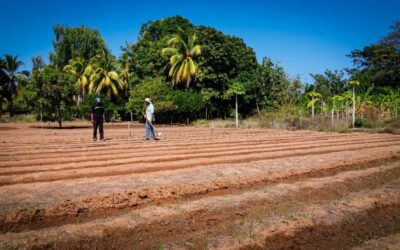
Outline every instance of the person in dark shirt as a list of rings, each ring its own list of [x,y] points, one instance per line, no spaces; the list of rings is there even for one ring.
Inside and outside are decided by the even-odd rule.
[[[100,98],[96,98],[96,100],[95,104],[92,108],[91,117],[91,121],[93,125],[93,141],[96,141],[97,139],[97,128],[99,128],[100,138],[100,140],[104,140],[104,136],[103,125],[105,119],[104,114],[104,108],[101,102],[101,100]]]

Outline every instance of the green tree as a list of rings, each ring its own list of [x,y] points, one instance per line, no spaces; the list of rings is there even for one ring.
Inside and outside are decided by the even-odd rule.
[[[312,79],[313,77],[314,83],[314,90],[322,95],[323,101],[327,102],[329,97],[334,95],[338,95],[347,90],[347,84],[344,78],[344,73],[342,70],[338,71],[325,70],[324,74],[311,74]]]
[[[163,58],[160,52],[165,46],[168,40],[172,35],[176,34],[177,30],[180,30],[184,33],[193,33],[193,25],[186,19],[179,16],[174,16],[144,23],[141,27],[138,41],[134,43],[127,43],[125,47],[121,48],[123,52],[121,58],[123,62],[128,61],[129,69],[140,81],[147,77],[163,77],[168,73],[165,66],[168,62],[168,58]]]
[[[307,104],[307,108],[312,108],[312,118],[314,118],[315,114],[315,104],[319,101],[320,101],[322,96],[321,95],[320,93],[313,91],[309,92],[308,91],[307,95],[310,99],[308,103]]]
[[[91,76],[90,75],[89,93],[93,94],[94,93],[102,93],[110,98],[116,97],[121,93],[123,93],[124,89],[128,87],[124,82],[120,81],[118,73],[115,70],[115,65],[116,63],[113,57],[109,54],[107,50],[104,50],[102,54],[95,57],[93,61],[93,70]]]
[[[169,39],[178,32],[188,35],[189,34],[197,34],[197,44],[201,44],[201,54],[194,58],[199,68],[195,81],[190,83],[192,89],[199,92],[204,88],[210,88],[219,93],[224,93],[229,87],[229,83],[241,74],[250,76],[255,75],[258,66],[255,54],[252,48],[248,47],[242,39],[232,36],[226,35],[219,31],[211,27],[197,26],[192,25],[189,20],[179,16],[176,16],[148,22],[142,25],[138,41],[134,43],[129,43],[123,48],[123,52],[121,58],[122,63],[128,60],[128,66],[132,76],[133,85],[137,84],[147,77],[157,78],[158,77],[164,77],[168,75],[170,68],[165,66],[169,64],[168,58],[163,57],[161,51],[166,45]],[[209,114],[210,117],[225,117],[229,115],[231,106],[231,102],[221,95],[212,99],[209,107],[219,107]],[[254,98],[256,91],[251,90],[243,99],[245,101],[241,103],[241,109],[249,112],[255,108]],[[250,78],[245,80],[241,82],[250,82]]]
[[[7,103],[7,88],[6,83],[7,85],[6,75],[4,71],[3,70],[5,67],[5,62],[0,56],[0,118],[3,113],[3,109],[4,110]]]
[[[20,68],[23,64],[24,66],[23,62],[18,59],[18,56],[14,56],[7,54],[5,55],[4,56],[4,60],[3,65],[1,69],[3,73],[3,80],[5,83],[5,90],[7,94],[6,96],[8,100],[9,104],[9,111],[11,118],[13,115],[13,100],[17,91],[17,84],[25,77],[29,76],[29,72],[27,71],[20,71]]]
[[[245,93],[245,89],[243,83],[237,81],[233,81],[230,86],[230,87],[225,94],[224,93],[225,98],[229,98],[234,95],[235,97],[235,126],[237,127],[239,126],[239,122],[238,103],[238,95],[244,95]]]
[[[373,84],[380,87],[388,86],[395,87],[399,87],[400,81],[400,21],[398,21],[391,27],[393,31],[387,35],[377,43],[365,47],[361,50],[353,50],[349,56],[353,61],[355,68],[350,71],[355,77],[368,87],[369,85]]]
[[[355,125],[356,107],[356,100],[355,91],[355,87],[360,85],[360,82],[356,80],[353,80],[348,82],[348,83],[352,88],[352,125],[353,129]]]
[[[76,27],[67,27],[59,25],[54,26],[55,39],[53,41],[53,45],[54,51],[50,55],[50,60],[60,71],[68,64],[71,59],[76,58],[81,58],[86,61],[91,60],[95,56],[102,53],[102,51],[106,50],[108,51],[106,44],[98,30],[90,29],[84,26]]]
[[[150,98],[155,106],[156,112],[156,120],[160,121],[166,120],[168,116],[171,117],[174,110],[176,110],[176,106],[173,104],[172,97],[173,95],[171,86],[165,84],[165,79],[161,77],[155,78],[146,78],[132,88],[129,100],[126,106],[127,110],[128,111],[133,113],[137,120],[142,120],[143,118],[142,113],[145,109],[144,104],[144,98]]]
[[[31,58],[32,62],[32,74],[36,72],[39,72],[45,65],[45,63],[43,59],[40,55],[36,56],[35,56]]]
[[[87,92],[87,91],[89,84],[90,77],[92,73],[92,66],[86,62],[83,58],[78,57],[73,59],[69,60],[69,64],[64,67],[64,71],[71,75],[75,80],[75,85],[78,91],[77,105],[78,104],[84,99],[84,98]]]
[[[35,76],[31,84],[34,92],[30,98],[36,110],[47,119],[54,120],[58,122],[59,127],[62,127],[62,121],[69,118],[72,116],[73,96],[77,93],[74,84],[74,79],[68,74],[58,71],[53,65],[48,65],[43,67],[40,73]]]
[[[198,72],[198,64],[194,61],[194,57],[200,55],[201,51],[201,45],[196,44],[197,40],[196,34],[187,35],[183,34],[175,35],[170,38],[167,43],[168,47],[162,50],[162,55],[165,57],[169,57],[169,61],[170,69],[168,75],[171,79],[173,84],[185,83],[188,88],[191,82],[196,76]]]
[[[129,86],[130,86],[129,82],[131,78],[132,75],[129,69],[129,62],[130,61],[126,60],[123,62],[124,66],[120,73],[119,74],[119,78],[121,83],[124,87],[125,93],[124,91],[125,96],[128,96],[129,94]]]
[[[189,124],[191,118],[198,118],[197,115],[204,107],[201,94],[192,90],[176,90],[172,92],[173,97],[172,98],[173,103],[176,108],[174,111],[174,114],[177,121],[182,122],[186,121],[187,124]]]
[[[208,119],[208,112],[211,108],[212,110],[212,103],[213,99],[217,98],[220,96],[219,92],[216,91],[211,88],[202,88],[201,91],[202,100],[205,106],[205,119],[209,120]]]
[[[330,98],[332,102],[331,111],[331,122],[333,126],[334,120],[334,116],[335,110],[337,113],[337,119],[339,119],[339,111],[340,111],[339,107],[342,101],[343,101],[343,97],[339,95],[336,95]]]

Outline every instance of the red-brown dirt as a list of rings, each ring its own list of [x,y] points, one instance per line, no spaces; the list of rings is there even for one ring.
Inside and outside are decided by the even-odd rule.
[[[396,249],[400,243],[400,135],[354,133],[348,134],[318,132],[251,129],[212,129],[204,127],[158,126],[163,135],[160,141],[143,141],[144,129],[137,125],[133,129],[133,136],[129,138],[126,124],[106,125],[106,141],[91,142],[91,128],[81,125],[68,129],[55,129],[17,124],[0,127],[0,249],[351,249]]]

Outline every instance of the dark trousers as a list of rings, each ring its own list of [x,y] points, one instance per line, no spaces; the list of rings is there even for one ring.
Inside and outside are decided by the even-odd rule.
[[[104,139],[103,123],[103,119],[94,119],[93,124],[93,138],[96,139],[97,139],[97,128],[99,128],[100,138],[100,139]]]

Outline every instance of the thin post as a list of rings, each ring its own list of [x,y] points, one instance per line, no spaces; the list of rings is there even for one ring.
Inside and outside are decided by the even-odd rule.
[[[235,124],[237,129],[239,125],[238,114],[238,105],[237,94],[235,94],[235,107],[236,119]]]

